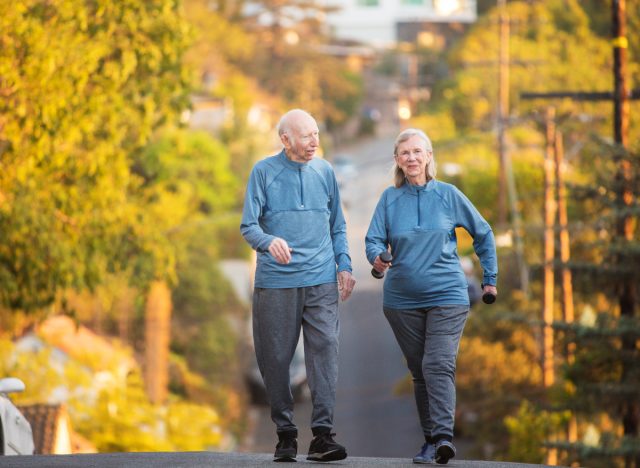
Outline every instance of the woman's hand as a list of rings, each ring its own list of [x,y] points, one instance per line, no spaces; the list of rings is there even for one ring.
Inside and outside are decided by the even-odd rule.
[[[484,303],[488,304],[492,304],[496,301],[497,297],[497,289],[495,286],[491,285],[484,285],[483,283],[483,292],[482,299]]]
[[[378,255],[375,259],[373,264],[373,268],[380,273],[384,273],[392,264],[391,262],[384,262],[380,259],[380,255]]]
[[[497,297],[497,288],[495,287],[497,286],[485,284],[487,285],[483,285],[483,294],[489,293],[490,294]]]

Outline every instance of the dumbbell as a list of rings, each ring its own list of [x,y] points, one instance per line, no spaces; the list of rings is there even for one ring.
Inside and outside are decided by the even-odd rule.
[[[486,304],[493,304],[496,300],[496,295],[490,292],[487,292],[482,295],[482,301]],[[481,287],[484,288],[484,284],[482,284]]]
[[[384,263],[391,263],[392,259],[392,255],[387,251],[383,251],[379,256],[380,260]],[[373,276],[378,279],[382,279],[384,276],[384,272],[379,272],[376,270],[372,268],[371,272],[372,276]]]

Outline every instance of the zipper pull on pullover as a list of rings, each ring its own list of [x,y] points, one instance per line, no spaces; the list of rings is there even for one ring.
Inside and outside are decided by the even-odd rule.
[[[304,191],[302,175],[302,167],[299,167],[298,170],[299,181],[300,189],[300,194],[301,198],[300,203],[300,208],[304,208],[305,207],[304,200]]]
[[[420,193],[421,191],[419,187],[417,190],[417,228],[420,228],[421,224],[420,209]]]

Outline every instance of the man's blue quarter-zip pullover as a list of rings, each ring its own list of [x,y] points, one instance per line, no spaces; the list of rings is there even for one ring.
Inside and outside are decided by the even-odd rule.
[[[337,281],[336,271],[352,271],[346,235],[346,223],[343,215],[337,183],[333,170],[328,162],[315,157],[306,164],[289,160],[284,151],[277,155],[266,158],[256,164],[251,172],[246,193],[240,232],[258,254],[255,287],[264,288],[288,288],[312,286]],[[275,237],[283,238],[293,250],[291,261],[288,265],[278,264],[268,251],[269,246]]]
[[[464,194],[453,185],[431,179],[425,186],[416,186],[406,183],[399,188],[389,187],[383,192],[375,210],[366,238],[366,254],[370,263],[389,246],[393,257],[392,266],[387,272],[384,287],[383,306],[395,309],[415,309],[440,305],[469,305],[466,279],[457,254],[456,227],[464,227],[474,239],[473,246],[483,268],[483,284],[497,285],[497,258],[493,233],[490,226]]]

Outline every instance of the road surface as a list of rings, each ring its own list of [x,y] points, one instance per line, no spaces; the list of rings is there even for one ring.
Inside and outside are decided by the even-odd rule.
[[[0,465],[4,468],[139,468],[201,468],[224,467],[252,467],[275,466],[270,455],[262,454],[199,452],[157,452],[153,453],[129,453],[26,456],[0,457]],[[311,464],[318,466],[369,467],[404,467],[415,466],[405,459],[348,458],[344,461],[328,463],[307,462],[304,457],[298,456],[298,463]],[[446,466],[464,468],[538,468],[543,465],[519,464],[501,462],[455,461],[451,460]]]

